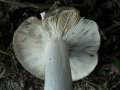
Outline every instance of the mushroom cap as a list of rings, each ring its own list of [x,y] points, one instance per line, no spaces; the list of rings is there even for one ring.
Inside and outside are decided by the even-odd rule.
[[[50,40],[54,39],[58,40],[61,39],[65,41],[67,45],[69,52],[69,57],[71,69],[72,76],[72,80],[75,81],[83,78],[88,75],[93,71],[96,66],[98,62],[98,57],[97,52],[99,48],[100,44],[100,37],[97,24],[93,21],[88,19],[83,18],[85,17],[80,18],[79,11],[73,8],[61,8],[57,9],[52,12],[43,20],[39,20],[39,19],[35,17],[31,17],[25,20],[18,28],[15,32],[14,34],[13,41],[13,47],[15,54],[17,58],[24,68],[35,76],[39,78],[44,80],[45,74],[45,68],[46,60],[44,60],[45,55],[44,54],[45,48],[45,44]]]

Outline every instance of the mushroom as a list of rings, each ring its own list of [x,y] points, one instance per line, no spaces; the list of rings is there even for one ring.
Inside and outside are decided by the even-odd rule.
[[[62,8],[59,8],[53,11],[41,20],[35,17],[30,17],[21,24],[15,32],[14,34],[13,41],[13,48],[16,56],[18,60],[22,65],[25,69],[35,76],[43,80],[45,80],[45,90],[72,90],[72,81],[76,81],[81,79],[87,76],[93,71],[96,66],[98,62],[98,57],[97,52],[99,48],[100,44],[100,37],[97,24],[92,20],[86,19],[84,17],[80,17],[79,12],[79,11],[73,8],[68,8],[70,7],[64,8],[66,7]]]

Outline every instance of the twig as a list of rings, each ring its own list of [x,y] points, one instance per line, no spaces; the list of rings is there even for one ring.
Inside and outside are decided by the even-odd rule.
[[[88,80],[84,80],[85,82],[95,87],[101,87],[99,85],[92,82]]]
[[[117,82],[117,83],[110,88],[110,90],[112,90],[119,85],[120,85],[120,81]]]
[[[0,0],[0,2],[5,3],[10,5],[14,5],[15,6],[24,8],[25,7],[30,7],[36,9],[42,10],[52,8],[50,7],[54,4],[34,4],[26,2],[23,3],[15,1],[5,0]],[[78,4],[68,4],[70,5],[66,5],[69,6],[81,7],[85,6],[81,4],[82,5]],[[56,0],[56,2],[57,2],[57,1]]]
[[[4,54],[5,55],[10,56],[8,53],[1,50],[0,49],[0,54]]]
[[[43,9],[41,10],[45,9],[47,9],[52,5],[48,4],[44,5],[45,4],[39,4],[35,5],[37,4],[27,3],[26,2],[24,3],[19,2],[15,1],[5,0],[0,0],[0,2],[5,3],[11,5],[15,5],[19,7],[24,7],[22,8],[27,7],[29,7],[37,9],[41,9],[39,10]]]
[[[5,72],[7,71],[5,69],[2,69],[2,71],[0,70],[0,80],[1,78],[4,77]],[[1,68],[0,68],[1,69]]]
[[[113,24],[109,27],[104,29],[106,30],[104,32],[106,33],[110,31],[114,32],[112,31],[117,30],[115,29],[113,28],[116,28],[120,26],[120,23],[115,23],[117,24]],[[111,30],[113,29],[114,29],[114,30]]]

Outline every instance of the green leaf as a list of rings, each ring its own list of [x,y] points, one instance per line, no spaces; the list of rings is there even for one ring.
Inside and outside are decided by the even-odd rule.
[[[118,59],[114,59],[113,62],[113,63],[120,71],[120,60]]]

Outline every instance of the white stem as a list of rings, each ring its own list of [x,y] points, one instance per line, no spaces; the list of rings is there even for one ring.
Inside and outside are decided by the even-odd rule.
[[[72,82],[71,73],[69,60],[68,55],[67,48],[64,42],[65,41],[59,40],[52,40],[54,41],[50,41],[47,45],[46,50],[46,58],[47,62],[45,72],[45,87],[44,87],[45,89],[43,90],[72,90]]]

